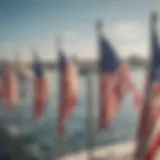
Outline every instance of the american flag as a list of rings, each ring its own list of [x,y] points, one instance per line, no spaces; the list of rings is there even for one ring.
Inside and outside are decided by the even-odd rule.
[[[152,107],[152,111],[150,112],[151,116],[151,127],[149,133],[151,133],[147,136],[149,137],[147,141],[146,158],[144,159],[151,160],[156,160],[160,159],[160,149],[159,151],[160,143],[160,99],[159,101],[160,97],[160,85],[155,83],[153,87],[153,93],[152,91],[153,96],[152,94],[153,99],[151,103]],[[145,153],[144,156],[145,158]]]
[[[44,71],[44,67],[42,63],[39,59],[36,59],[39,57],[35,58],[35,61],[33,65],[34,73],[34,113],[33,118],[38,119],[36,118],[40,118],[44,115],[47,105],[48,105],[49,97],[49,82],[46,75],[45,75]]]
[[[4,69],[1,63],[0,70],[0,101],[3,101],[4,99]]]
[[[124,97],[129,91],[133,91],[135,95],[135,99],[137,103],[138,102],[139,96],[137,93],[135,86],[133,83],[129,67],[121,62],[119,58],[114,50],[107,40],[101,35],[99,39],[100,59],[100,107],[100,111],[99,128],[101,129],[107,127],[116,117],[118,111],[120,107],[122,101]]]
[[[152,40],[151,38],[152,44],[152,49],[151,62],[149,76],[147,84],[145,102],[144,100],[144,105],[140,118],[140,123],[138,131],[137,140],[138,144],[137,145],[136,159],[139,160],[155,160],[158,153],[158,151],[160,144],[160,127],[159,129],[160,121],[160,100],[159,102],[160,96],[160,82],[159,84],[160,76],[160,45],[159,45],[157,33],[155,28],[153,26],[152,31]],[[151,17],[154,18],[151,20],[154,20],[155,16]],[[159,156],[158,160],[160,158],[160,154]]]
[[[58,135],[59,133],[60,137],[63,137],[65,133],[65,128],[66,120],[73,114],[73,110],[74,111],[78,101],[78,71],[76,65],[72,62],[68,60],[62,52],[60,52],[59,66],[60,72],[60,99],[59,112],[58,129]]]
[[[9,62],[5,62],[5,66],[4,81],[4,86],[5,90],[4,92],[5,102],[7,107],[7,111],[9,112],[11,111],[13,107],[17,105],[19,101],[19,90],[17,77],[15,71],[12,66]]]

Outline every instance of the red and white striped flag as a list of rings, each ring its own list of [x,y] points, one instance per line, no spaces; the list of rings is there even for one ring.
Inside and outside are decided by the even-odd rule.
[[[4,69],[2,65],[0,67],[0,101],[3,102],[4,100],[4,88],[5,90],[4,85]]]
[[[136,105],[141,105],[141,100],[140,96],[135,88],[136,88],[133,83],[129,68],[121,62],[114,50],[106,39],[102,36],[100,36],[100,111],[99,128],[101,129],[106,127],[111,124],[111,123],[116,117],[120,107],[121,103],[125,96],[129,91],[133,91],[135,95],[135,99]]]
[[[13,107],[17,105],[19,101],[19,91],[18,82],[15,71],[14,70],[12,66],[7,61],[5,64],[4,82],[4,86],[5,90],[4,93],[5,101],[8,113],[9,112],[11,111]]]
[[[155,24],[156,16],[157,15],[153,14],[151,19],[152,31],[152,48],[151,63],[148,81],[147,84],[146,93],[146,97],[145,97],[143,109],[140,118],[140,122],[138,130],[137,139],[137,143],[136,160],[156,160],[160,159],[159,151],[160,145],[160,127],[159,129],[160,121],[160,71],[160,46],[158,40],[158,38],[155,27],[156,28]]]
[[[73,113],[78,102],[78,70],[76,66],[76,65],[71,62],[67,61],[66,57],[62,53],[60,56],[60,93],[60,99],[59,112],[58,129],[58,135],[59,133],[60,137],[63,137],[65,133],[65,127],[66,121]]]
[[[36,60],[38,61],[35,61],[33,66],[34,68],[34,109],[33,118],[37,119],[42,117],[44,114],[46,110],[47,104],[48,106],[49,96],[49,82],[47,77],[44,72],[44,68],[42,62],[39,61],[41,60]]]
[[[139,92],[133,81],[133,79],[131,73],[131,68],[130,70],[129,66],[122,64],[119,69],[117,77],[117,81],[116,86],[117,84],[116,90],[117,88],[117,93],[120,95],[118,96],[123,98],[126,94],[126,93],[131,92],[134,94],[134,106],[138,108],[138,110],[141,109],[143,101],[143,97],[141,93],[140,95],[140,90]]]
[[[153,88],[152,97],[153,98],[151,103],[152,111],[149,113],[152,115],[151,120],[152,128],[151,126],[152,131],[150,133],[148,141],[148,144],[146,158],[148,160],[156,160],[160,159],[160,84],[154,84]]]

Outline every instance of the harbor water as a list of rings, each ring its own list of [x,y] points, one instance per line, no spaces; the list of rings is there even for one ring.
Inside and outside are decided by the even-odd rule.
[[[5,112],[5,108],[3,104],[1,104],[0,110],[0,122],[1,126],[8,127],[12,132],[16,132],[24,135],[24,143],[23,148],[29,152],[39,152],[44,155],[50,155],[55,157],[60,154],[65,154],[74,153],[78,151],[84,150],[87,146],[87,117],[86,113],[87,109],[86,89],[87,83],[86,75],[80,75],[79,101],[78,105],[72,117],[67,121],[66,130],[66,137],[62,147],[61,148],[61,153],[59,151],[59,146],[62,145],[58,138],[57,132],[56,131],[57,119],[58,99],[59,95],[58,90],[58,76],[56,72],[47,72],[50,82],[51,93],[49,102],[45,115],[42,119],[36,121],[32,118],[33,108],[33,91],[32,80],[27,83],[25,88],[27,92],[26,96],[22,99],[10,116],[6,116]],[[118,115],[114,122],[107,128],[100,132],[94,132],[94,146],[98,147],[106,145],[114,144],[135,139],[138,123],[138,117],[139,113],[137,108],[134,107],[133,100],[133,94],[129,93],[123,101],[119,109]],[[93,95],[94,101],[92,122],[96,131],[97,127],[98,117],[98,108],[99,110],[98,101],[98,83],[97,74],[93,73],[92,77],[93,81]],[[144,69],[138,69],[132,69],[133,78],[136,85],[140,91],[143,91],[144,86],[145,82],[145,74]]]

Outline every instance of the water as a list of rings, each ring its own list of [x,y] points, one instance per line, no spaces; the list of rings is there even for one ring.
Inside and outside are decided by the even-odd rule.
[[[55,72],[53,73],[48,73],[51,85],[51,93],[50,102],[48,107],[46,111],[45,117],[39,121],[35,122],[32,118],[33,105],[32,102],[33,97],[32,86],[32,82],[28,87],[28,94],[26,98],[21,101],[17,108],[12,114],[10,118],[6,123],[6,127],[10,127],[14,130],[18,130],[20,132],[25,133],[24,144],[24,148],[28,148],[34,152],[37,152],[30,146],[37,146],[43,155],[48,155],[52,152],[52,156],[56,156],[59,154],[63,154],[58,152],[58,146],[60,143],[57,138],[58,136],[56,132],[57,115],[58,95],[58,80],[57,73]],[[120,111],[116,119],[110,127],[100,132],[95,134],[94,139],[94,145],[97,146],[116,143],[129,140],[133,140],[136,135],[137,126],[138,122],[138,111],[134,108],[133,103],[133,95],[129,93],[124,100],[121,106]],[[79,104],[73,116],[68,120],[66,128],[66,136],[65,147],[62,153],[70,153],[85,149],[87,145],[87,141],[86,110],[86,86],[87,82],[85,76],[80,76],[80,93]],[[97,125],[98,113],[98,94],[97,90],[98,88],[97,81],[97,76],[95,73],[93,76],[94,89],[93,87],[94,102],[94,106],[93,123],[96,130]],[[142,92],[145,82],[145,73],[143,69],[139,69],[137,70],[133,70],[133,77],[136,85]],[[4,108],[1,104],[1,119],[3,119],[4,113]]]

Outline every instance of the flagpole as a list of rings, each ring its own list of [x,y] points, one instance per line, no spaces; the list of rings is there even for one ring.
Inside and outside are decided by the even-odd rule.
[[[88,160],[93,160],[94,154],[94,144],[93,137],[94,139],[93,133],[94,135],[93,126],[93,85],[92,72],[92,68],[93,66],[91,65],[88,71],[87,80],[87,96],[86,94],[87,100],[87,115],[86,113],[87,119],[87,127],[88,143],[88,152],[87,150],[88,156]]]
[[[137,149],[135,154],[135,158],[137,159],[144,154],[146,154],[143,152],[146,152],[146,148],[145,148],[144,144],[147,138],[143,136],[142,138],[142,124],[144,120],[143,120],[146,115],[146,113],[149,113],[150,111],[149,104],[148,106],[150,99],[150,95],[149,93],[151,81],[151,72],[153,63],[152,60],[154,55],[153,54],[153,32],[157,31],[156,30],[157,24],[157,14],[156,12],[152,12],[150,18],[150,24],[149,28],[150,32],[150,43],[149,48],[151,55],[150,53],[149,60],[150,60],[149,62],[150,64],[148,68],[147,67],[148,71],[148,74],[146,80],[147,78],[146,86],[144,92],[146,93],[145,97],[145,101],[143,107],[143,109],[140,115],[140,119],[137,132],[138,132],[138,140]],[[146,129],[146,124],[144,127],[145,131]],[[145,119],[149,122],[146,118]],[[148,122],[147,125],[148,127]]]
[[[19,52],[16,52],[15,55],[15,66],[14,71],[15,71],[18,84],[20,84],[19,81],[19,68],[20,58],[19,60],[20,56],[19,58]],[[20,121],[19,126],[22,131],[22,118],[23,120],[22,115],[22,109],[21,111],[22,107],[20,109],[20,106],[17,106],[18,112],[20,115]],[[21,97],[20,93],[19,91],[19,95],[20,97],[18,98],[22,98]],[[18,90],[20,91],[20,89]],[[19,102],[20,104],[20,101]]]
[[[88,104],[87,102],[87,115],[88,119],[87,117],[88,126],[87,124],[88,130],[87,128],[88,136],[88,158],[89,160],[93,160],[94,158],[94,146],[95,138],[99,131],[99,117],[98,120],[98,128],[94,128],[93,125],[93,82],[91,74],[92,75],[93,68],[92,70],[93,65],[91,65],[88,72],[89,72],[88,75],[87,87],[88,85],[87,90],[87,98],[88,96],[87,100]],[[98,53],[99,51],[99,40],[102,33],[102,30],[103,22],[99,20],[97,20],[95,24],[96,35],[98,47],[97,50]],[[98,77],[100,77],[99,68],[99,60],[97,64],[98,66]],[[98,104],[100,105],[100,101]],[[100,91],[99,94],[100,96]]]
[[[36,117],[35,119],[34,115],[35,117],[34,113],[35,114],[35,98],[34,101],[33,106],[34,104],[33,109],[34,107],[33,111],[32,116],[32,124],[33,128],[37,127],[39,124],[40,122],[41,124],[41,120],[38,116],[38,118]],[[39,55],[36,49],[32,50],[32,60],[31,65],[32,63],[32,69],[33,73],[36,74],[34,72],[35,72],[34,67],[36,59],[40,58],[39,57]],[[34,76],[33,83],[35,80],[35,75]],[[34,91],[35,93],[35,89],[34,87]]]
[[[63,137],[58,134],[58,144],[57,142],[58,146],[57,148],[58,150],[58,157],[60,157],[60,158],[59,160],[63,159],[63,154],[65,147],[65,137]],[[58,54],[58,58],[59,56],[59,50],[61,49],[62,45],[62,39],[60,36],[56,38],[56,50]],[[58,119],[57,117],[57,119],[59,123],[60,108],[61,108],[60,104],[61,106],[61,100],[60,98],[61,94],[60,96],[61,92],[61,87],[59,87],[59,96],[58,99],[59,97],[59,102],[57,106]],[[61,73],[59,69],[59,66],[59,62],[57,65],[58,67],[57,67],[59,79],[58,77],[58,82],[60,85],[58,86],[62,85],[60,84],[61,82]]]
[[[103,21],[99,20],[97,20],[95,24],[96,37],[97,41],[97,47],[98,45],[97,50],[98,54],[100,51],[99,45],[100,41],[100,37],[102,36],[103,32],[103,24],[104,26]],[[98,106],[99,109],[101,104],[100,101],[100,71],[99,67],[100,59],[100,55],[97,63],[98,73],[98,88],[99,86],[98,90],[99,94],[98,93],[99,97],[99,101],[98,99],[99,103],[98,101],[99,108]],[[100,112],[98,109],[98,127],[96,131],[95,130],[96,133],[94,134],[98,134],[99,132],[99,121],[100,119],[99,114],[100,116],[99,112]]]

